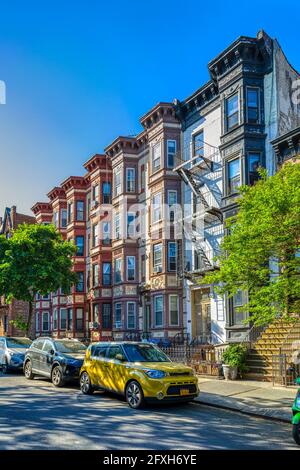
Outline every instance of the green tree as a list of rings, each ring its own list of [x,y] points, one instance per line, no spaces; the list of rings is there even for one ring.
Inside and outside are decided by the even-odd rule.
[[[32,320],[33,308],[36,294],[46,295],[59,289],[60,287],[67,291],[77,280],[77,276],[72,270],[73,265],[72,258],[76,252],[76,248],[72,243],[64,241],[61,235],[53,225],[31,225],[23,224],[18,227],[18,229],[13,232],[13,236],[7,240],[4,236],[0,237],[0,295],[4,295],[9,303],[13,299],[25,301],[29,303],[29,313],[27,322],[25,323],[19,319],[16,320],[16,326],[24,330],[28,336],[29,334]]]
[[[200,283],[213,283],[217,292],[230,298],[240,290],[248,292],[248,304],[240,309],[248,311],[254,324],[259,325],[267,324],[276,318],[291,319],[293,315],[300,313],[300,193],[300,164],[287,163],[274,176],[268,177],[266,170],[260,169],[260,179],[253,187],[243,186],[240,190],[240,196],[238,201],[239,209],[238,214],[226,223],[227,231],[221,246],[221,254],[219,258],[220,269],[205,276]]]

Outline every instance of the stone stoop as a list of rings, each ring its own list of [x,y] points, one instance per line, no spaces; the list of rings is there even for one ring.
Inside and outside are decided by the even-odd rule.
[[[293,341],[300,340],[300,323],[292,324],[281,321],[276,321],[267,327],[255,343],[252,349],[250,349],[246,360],[246,364],[249,369],[247,373],[243,374],[246,379],[270,382],[272,381],[272,356],[281,353],[290,354],[290,350],[287,346],[288,342],[292,345]]]

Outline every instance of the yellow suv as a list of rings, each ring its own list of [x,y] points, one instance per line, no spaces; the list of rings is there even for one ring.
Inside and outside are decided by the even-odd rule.
[[[117,342],[105,343],[101,342],[90,345],[87,349],[83,365],[80,372],[80,387],[83,394],[91,394],[97,389],[111,391],[125,396],[130,407],[136,409],[142,407],[145,402],[168,401],[191,401],[199,395],[198,381],[192,369],[182,364],[172,362],[161,350],[151,343],[135,342]]]

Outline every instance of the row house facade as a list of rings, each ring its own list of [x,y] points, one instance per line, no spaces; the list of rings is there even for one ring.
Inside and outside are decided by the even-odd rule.
[[[37,223],[54,223],[65,239],[74,241],[78,252],[74,259],[74,269],[78,274],[78,282],[71,292],[52,293],[36,302],[36,334],[66,335],[95,340],[151,338],[154,342],[186,337],[202,343],[217,343],[243,340],[248,329],[244,322],[248,312],[238,309],[247,302],[247,293],[239,292],[233,299],[221,298],[216,294],[212,285],[199,285],[205,273],[219,268],[216,260],[226,229],[226,220],[237,215],[238,187],[244,184],[253,185],[258,177],[258,167],[265,167],[271,176],[276,171],[279,152],[287,146],[298,145],[293,135],[287,143],[276,139],[299,127],[300,106],[293,101],[293,85],[300,77],[287,60],[279,44],[263,31],[259,31],[256,37],[241,36],[208,64],[209,80],[189,97],[169,103],[160,102],[140,119],[142,130],[137,136],[120,136],[106,147],[103,154],[96,154],[84,164],[85,176],[70,177],[49,193],[47,202],[36,204],[33,208]]]
[[[114,213],[114,233],[112,247],[112,257],[114,276],[113,299],[114,321],[114,337],[133,339],[143,337],[159,341],[181,335],[184,327],[182,304],[182,280],[178,278],[178,262],[182,247],[182,240],[178,240],[175,233],[175,206],[181,204],[181,180],[174,171],[176,153],[180,150],[180,123],[176,117],[173,105],[169,103],[160,103],[141,118],[143,130],[136,138],[120,137],[105,149],[112,162],[113,176],[113,186],[112,201]]]
[[[277,155],[271,143],[276,144],[275,150],[282,149],[285,144],[275,141],[277,137],[300,125],[300,108],[293,98],[300,76],[290,64],[277,41],[272,39],[263,31],[259,31],[256,37],[240,37],[208,64],[210,80],[184,101],[175,100],[176,113],[182,124],[182,146],[181,161],[175,169],[185,183],[184,196],[186,202],[185,223],[189,228],[185,244],[184,277],[185,292],[184,305],[187,316],[187,332],[192,337],[217,342],[243,340],[248,329],[244,322],[248,315],[246,309],[242,312],[238,309],[247,303],[247,292],[240,292],[231,299],[217,297],[211,284],[199,286],[199,281],[207,271],[218,269],[215,257],[220,249],[220,243],[226,230],[226,220],[237,213],[238,187],[242,185],[253,185],[258,177],[257,169],[264,166],[272,176],[277,168]],[[291,137],[289,146],[292,152],[295,139]],[[198,221],[198,228],[194,230],[195,221]]]

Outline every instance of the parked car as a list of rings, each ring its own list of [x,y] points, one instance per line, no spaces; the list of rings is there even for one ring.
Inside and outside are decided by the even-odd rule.
[[[32,342],[29,338],[23,337],[6,337],[2,336],[0,339],[0,364],[4,370],[22,370],[26,351],[30,346]]]
[[[75,339],[56,339],[45,337],[40,337],[33,342],[26,353],[24,363],[24,374],[27,379],[31,380],[36,375],[50,378],[54,386],[59,387],[63,386],[66,381],[79,378],[79,374],[83,361],[86,350],[86,345]]]
[[[141,342],[113,342],[109,343],[97,343],[89,346],[80,373],[80,387],[83,394],[91,394],[97,389],[111,391],[124,396],[129,406],[135,409],[142,407],[145,402],[156,402],[161,401],[168,402],[191,401],[199,394],[198,381],[192,369],[185,365],[172,362],[159,348],[152,344]]]

